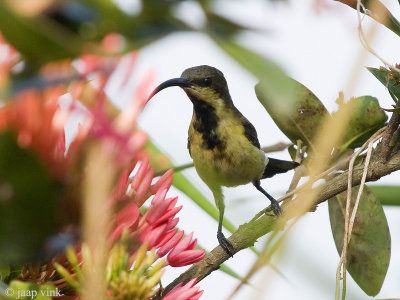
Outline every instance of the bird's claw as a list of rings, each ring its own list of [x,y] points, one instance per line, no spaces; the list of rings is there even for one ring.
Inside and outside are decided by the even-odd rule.
[[[222,232],[218,231],[217,234],[217,238],[220,245],[224,250],[230,257],[233,257],[234,251],[234,249],[232,245],[229,240],[225,238],[224,234]]]
[[[280,216],[282,214],[282,210],[278,202],[271,202],[271,204],[273,211],[276,216]]]

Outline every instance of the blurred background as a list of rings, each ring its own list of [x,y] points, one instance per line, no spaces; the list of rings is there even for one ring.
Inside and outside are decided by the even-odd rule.
[[[239,40],[246,46],[278,63],[287,73],[313,91],[331,113],[337,108],[335,101],[340,91],[344,91],[345,97],[367,95],[378,97],[381,107],[390,107],[392,101],[387,91],[365,68],[357,66],[358,58],[365,56],[362,66],[380,67],[381,62],[363,48],[358,37],[357,12],[339,2],[306,0],[280,2],[260,0],[244,1],[216,1],[216,11],[242,24],[256,29],[257,31],[240,35]],[[318,206],[317,212],[307,214],[295,226],[278,255],[272,259],[280,274],[267,267],[251,280],[254,286],[246,285],[233,299],[334,299],[336,269],[339,258],[332,236],[326,202]],[[140,50],[137,68],[142,70],[155,69],[155,86],[170,78],[178,77],[186,68],[204,64],[216,67],[225,74],[234,104],[256,127],[261,145],[266,146],[289,141],[277,127],[255,96],[254,89],[257,80],[215,45],[211,39],[201,33],[176,33]],[[191,162],[187,147],[187,132],[192,115],[192,105],[182,90],[177,87],[164,90],[149,102],[139,120],[140,126],[149,133],[155,143],[169,155],[176,166]],[[237,226],[248,221],[267,204],[267,200],[250,185],[225,189],[226,217]],[[188,232],[194,231],[199,243],[209,251],[218,244],[215,235],[217,223],[195,205],[186,196],[175,189],[169,193],[178,196],[183,208],[179,216],[183,228]],[[385,206],[385,211],[391,232],[392,244],[392,254],[388,273],[378,298],[400,297],[400,208]],[[237,280],[220,271],[216,271],[199,283],[204,292],[202,299],[225,299],[238,284]],[[400,42],[390,30],[378,25],[378,32],[371,44],[375,50],[389,62],[398,62]],[[275,176],[262,182],[263,187],[276,198],[282,196],[287,189],[293,173]],[[188,1],[181,4],[177,14],[195,26],[201,26],[204,17],[198,3]],[[256,258],[255,254],[248,249],[240,252],[226,263],[241,275],[245,275]],[[212,194],[193,169],[182,172],[213,202]],[[348,275],[348,299],[366,299],[366,295]],[[400,184],[399,174],[395,173],[380,180],[381,184]],[[394,15],[400,14],[397,1],[383,1]],[[290,159],[287,151],[270,153],[271,157]],[[180,271],[172,270],[168,277],[172,280]],[[374,22],[366,18],[364,25],[367,29]],[[136,9],[133,0],[131,6],[125,3],[127,9]],[[354,67],[359,73],[357,78],[352,78]],[[264,245],[261,238],[255,247]]]
[[[0,3],[0,27],[6,38],[19,45],[19,50],[26,56],[26,71],[21,78],[22,85],[31,83],[31,77],[47,60],[76,57],[87,50],[97,54],[91,42],[98,41],[109,33],[116,31],[125,36],[124,42],[128,50],[139,50],[133,73],[124,89],[120,85],[121,78],[131,66],[129,56],[124,57],[112,78],[116,82],[107,86],[107,93],[117,106],[124,109],[132,98],[132,94],[149,71],[153,74],[153,86],[171,78],[178,77],[187,68],[204,64],[216,67],[224,73],[234,103],[256,128],[261,145],[268,146],[281,142],[290,142],[278,128],[256,97],[254,89],[258,79],[224,51],[215,41],[230,39],[278,64],[286,73],[309,88],[331,113],[337,109],[336,99],[341,91],[346,98],[370,95],[378,98],[381,107],[390,109],[393,102],[384,86],[377,81],[365,67],[379,68],[383,63],[363,48],[358,35],[357,11],[337,1],[321,0],[249,0],[245,1],[233,0],[197,1],[125,0],[51,1],[47,3],[70,3],[59,15],[57,9],[44,12],[78,35],[81,40],[62,36],[54,42],[45,39],[57,29],[43,26],[36,31],[27,31],[7,13],[7,5]],[[327,203],[321,203],[315,212],[306,214],[294,227],[272,261],[276,268],[264,267],[235,295],[233,299],[333,299],[335,292],[335,277],[339,258],[331,232]],[[139,126],[150,135],[152,142],[169,157],[176,167],[192,162],[187,147],[187,132],[192,115],[192,105],[180,88],[170,88],[159,93],[146,106],[139,118]],[[218,223],[175,187],[168,194],[172,197],[179,195],[178,205],[184,205],[178,216],[180,220],[179,227],[188,233],[193,231],[201,246],[210,251],[217,245],[216,232]],[[251,219],[269,203],[252,185],[225,189],[226,216],[236,227]],[[400,297],[400,206],[384,206],[392,241],[391,260],[386,278],[377,299]],[[373,26],[376,32],[370,43],[373,49],[390,64],[397,63],[400,50],[400,41],[393,32],[366,16],[362,23],[366,32]],[[238,280],[221,271],[215,271],[199,283],[205,300],[226,299],[238,284]],[[257,257],[251,250],[243,250],[227,261],[227,265],[241,276],[245,276]],[[289,186],[293,172],[262,181],[262,185],[275,199],[283,195]],[[214,199],[209,189],[200,179],[192,167],[182,172],[212,203]],[[347,276],[347,299],[366,299],[366,295],[351,278]],[[42,43],[21,43],[17,35],[22,32],[36,38],[37,32],[43,32]],[[400,7],[397,0],[381,0],[393,15],[400,18]],[[164,287],[187,268],[168,270],[162,281]],[[400,185],[400,175],[396,173],[380,179],[380,184]],[[26,3],[18,8],[26,11],[22,14],[41,16],[41,12],[30,10],[26,1],[18,0],[13,3]],[[77,120],[66,128],[67,144],[75,136]],[[133,26],[114,9],[113,2],[135,20]],[[288,150],[269,154],[273,158],[290,159]],[[265,236],[254,246],[261,250],[266,240]],[[47,0],[35,2],[46,5]]]

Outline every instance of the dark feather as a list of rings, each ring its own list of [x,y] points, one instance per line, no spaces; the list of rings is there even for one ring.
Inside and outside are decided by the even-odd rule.
[[[295,168],[300,165],[296,162],[282,160],[271,158],[270,157],[267,165],[261,178],[262,179],[271,177],[277,174],[284,173]]]
[[[242,115],[241,114],[240,119],[242,124],[244,128],[244,134],[251,144],[260,149],[260,143],[259,143],[256,130],[252,124]]]
[[[220,137],[216,132],[216,130],[220,121],[218,116],[214,107],[208,103],[202,100],[195,97],[194,95],[188,94],[193,104],[194,110],[194,116],[193,127],[197,132],[201,134],[203,141],[203,148],[206,149],[212,150],[215,148],[221,151],[225,150],[226,144]]]

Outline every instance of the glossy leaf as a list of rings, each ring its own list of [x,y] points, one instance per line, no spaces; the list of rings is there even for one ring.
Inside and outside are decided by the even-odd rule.
[[[347,269],[352,277],[355,281],[365,293],[371,296],[375,296],[380,290],[384,281],[389,264],[390,259],[391,239],[387,221],[381,204],[371,191],[365,186],[360,201],[347,254]],[[331,227],[337,250],[340,254],[343,247],[344,225],[344,219],[346,207],[346,197],[347,193],[346,191],[333,198],[329,199],[328,204]],[[352,196],[351,207],[355,206],[354,205],[358,190],[358,187],[354,187],[352,191]]]
[[[309,146],[312,146],[312,140],[314,135],[323,122],[326,117],[329,117],[329,113],[321,102],[310,90],[300,83],[293,79],[288,78],[291,82],[290,87],[294,96],[294,101],[285,101],[280,104],[293,109],[286,110],[282,113],[270,99],[265,97],[262,91],[263,81],[256,85],[255,89],[257,97],[264,106],[276,124],[285,135],[295,144],[299,139],[303,141],[303,143]]]
[[[400,36],[400,23],[390,12],[383,4],[383,3],[378,0],[362,0],[361,3],[366,7],[369,12],[367,15],[374,19],[378,22],[385,26],[396,34]],[[357,10],[357,0],[336,0],[343,3]],[[361,7],[361,12],[364,12],[362,8]]]
[[[383,67],[382,67],[378,69],[369,67],[368,69],[385,87],[399,99],[400,99],[400,74],[399,74],[394,71],[392,71]]]
[[[373,193],[377,199],[381,202],[382,205],[391,205],[400,206],[400,186],[388,185],[370,185],[369,188]]]
[[[350,120],[340,148],[343,151],[348,148],[353,148],[361,146],[376,130],[384,126],[387,116],[381,108],[378,101],[375,97],[367,96],[363,96],[361,97],[353,98],[348,102],[339,104],[339,110],[348,105],[354,105]],[[335,118],[337,112],[334,112],[331,117]]]
[[[42,258],[42,250],[47,238],[56,230],[55,226],[56,222],[55,210],[56,202],[56,187],[45,168],[34,154],[26,150],[19,147],[13,134],[9,132],[0,132],[0,265],[16,264]]]

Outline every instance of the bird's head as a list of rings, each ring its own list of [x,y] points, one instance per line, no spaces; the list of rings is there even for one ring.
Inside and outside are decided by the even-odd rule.
[[[156,87],[149,98],[150,99],[156,94],[162,90],[169,87],[176,86],[181,87],[186,93],[194,104],[195,105],[197,101],[203,101],[215,106],[217,103],[224,102],[224,104],[229,104],[232,102],[229,94],[227,83],[222,72],[215,68],[207,65],[203,65],[186,69],[179,78],[173,78],[162,83]]]

